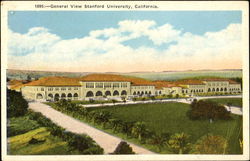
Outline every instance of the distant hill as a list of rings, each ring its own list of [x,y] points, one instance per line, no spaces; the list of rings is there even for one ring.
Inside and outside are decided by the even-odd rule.
[[[178,71],[174,71],[154,72],[135,72],[127,73],[109,72],[105,72],[107,73],[118,74],[138,77],[150,80],[169,80],[190,79],[209,78],[213,77],[224,78],[242,78],[242,70],[240,69],[226,69],[224,70],[206,70]],[[94,72],[62,72],[42,71],[18,70],[8,69],[7,69],[7,77],[10,79],[22,80],[26,80],[29,77],[33,79],[37,79],[42,77],[55,76],[77,77],[85,76],[85,75],[93,73]]]

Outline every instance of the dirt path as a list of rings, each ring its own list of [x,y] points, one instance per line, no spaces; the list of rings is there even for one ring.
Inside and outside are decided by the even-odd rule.
[[[119,138],[106,133],[86,124],[75,119],[60,112],[55,110],[49,106],[38,102],[31,102],[33,103],[29,103],[29,108],[37,112],[40,112],[45,116],[50,119],[55,123],[69,131],[76,133],[84,133],[86,134],[95,140],[97,144],[99,144],[104,150],[105,154],[107,154],[113,152],[122,139]],[[129,143],[135,153],[140,154],[154,154],[154,153],[150,151],[138,146],[131,143]]]

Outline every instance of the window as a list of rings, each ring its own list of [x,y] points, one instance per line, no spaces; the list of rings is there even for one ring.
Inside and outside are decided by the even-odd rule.
[[[103,83],[96,83],[95,87],[98,88],[103,88]]]
[[[68,87],[68,90],[71,90],[71,87]]]
[[[44,88],[41,88],[41,91],[44,91]]]
[[[127,87],[127,83],[121,83],[121,87],[127,88],[125,87]]]
[[[64,87],[62,87],[61,90],[64,91],[67,89]]]
[[[111,83],[104,83],[104,87],[107,88],[111,88]]]
[[[48,90],[49,91],[53,91],[53,87],[49,87]]]
[[[118,88],[120,87],[120,83],[113,83],[113,87]]]
[[[94,88],[94,83],[86,83],[86,88]]]
[[[74,87],[74,90],[78,90],[78,87]]]
[[[59,90],[58,86],[56,89],[55,87],[55,91],[58,91]]]

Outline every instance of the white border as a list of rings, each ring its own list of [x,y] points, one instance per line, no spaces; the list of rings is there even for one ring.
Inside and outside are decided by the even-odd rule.
[[[22,2],[8,1],[6,2],[1,2],[2,9],[1,12],[1,29],[2,33],[1,38],[2,42],[1,55],[1,104],[2,115],[1,119],[2,129],[2,152],[3,160],[15,161],[16,160],[24,161],[31,160],[58,160],[62,161],[69,160],[248,160],[249,158],[249,82],[249,36],[249,20],[248,22],[249,14],[248,1],[191,1],[187,2],[183,1],[170,1],[166,2],[162,1],[119,1],[115,2],[111,1],[71,1],[24,1]],[[199,11],[210,10],[214,11],[231,10],[238,10],[242,11],[242,37],[243,41],[242,48],[244,53],[242,53],[243,57],[243,107],[245,107],[243,110],[243,130],[244,144],[243,155],[169,155],[171,154],[163,155],[121,155],[117,156],[111,155],[80,155],[82,156],[72,155],[50,156],[52,155],[44,156],[31,156],[27,155],[13,156],[7,155],[6,142],[6,107],[6,83],[7,55],[7,42],[6,40],[8,36],[7,16],[7,12],[11,10],[28,11],[93,11],[147,11],[179,11],[183,10],[190,11]],[[90,4],[94,5],[95,4],[99,5],[103,4],[120,5],[130,5],[134,6],[134,4],[157,5],[158,9],[109,9],[106,8],[102,9],[73,9],[69,8],[65,9],[55,8],[54,9],[48,8],[35,8],[35,4],[54,4],[58,5],[63,4]]]

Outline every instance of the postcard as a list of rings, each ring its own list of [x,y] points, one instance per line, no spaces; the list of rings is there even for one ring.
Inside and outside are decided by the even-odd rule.
[[[249,160],[249,36],[249,12],[248,3],[243,1],[200,1],[189,2],[179,1],[166,2],[162,1],[40,1],[23,2],[3,1],[1,15],[1,47],[1,105],[2,145],[1,150],[4,161],[27,160]]]

